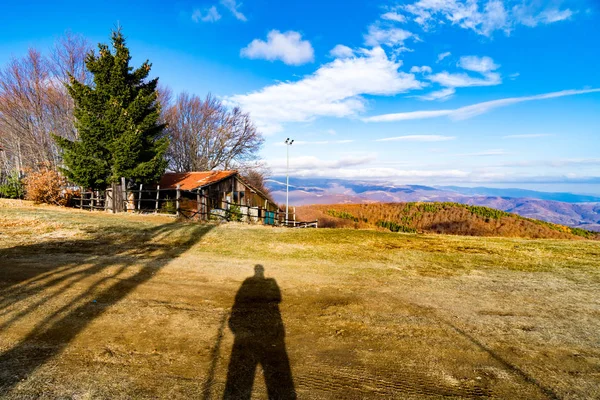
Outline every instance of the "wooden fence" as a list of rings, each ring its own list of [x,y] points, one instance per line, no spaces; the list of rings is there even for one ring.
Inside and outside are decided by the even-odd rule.
[[[145,188],[142,184],[135,188],[127,188],[123,178],[121,185],[115,185],[105,191],[85,191],[80,188],[76,195],[69,200],[69,206],[89,210],[100,210],[118,212],[163,214],[175,216],[191,220],[216,220],[239,221],[300,228],[318,227],[318,220],[312,221],[297,221],[294,206],[289,214],[289,218],[286,222],[285,212],[279,210],[271,211],[261,207],[253,207],[222,200],[218,201],[219,207],[214,206],[209,197],[198,191],[181,190],[178,185],[177,189]],[[168,194],[175,192],[175,198],[169,198]]]

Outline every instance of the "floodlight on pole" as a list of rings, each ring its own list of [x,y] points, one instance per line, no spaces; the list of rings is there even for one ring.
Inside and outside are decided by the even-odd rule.
[[[286,175],[286,208],[285,221],[286,225],[288,225],[289,217],[289,147],[293,144],[294,140],[289,138],[288,137],[285,141],[286,148],[287,152]]]

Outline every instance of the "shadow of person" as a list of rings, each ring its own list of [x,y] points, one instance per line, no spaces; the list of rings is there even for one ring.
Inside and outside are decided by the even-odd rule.
[[[263,370],[269,399],[296,399],[296,394],[294,386],[288,357],[285,346],[285,336],[284,327],[279,308],[281,300],[281,292],[274,278],[264,278],[264,269],[262,265],[255,265],[255,275],[246,279],[237,292],[229,321],[229,326],[235,336],[233,347],[230,359],[223,399],[250,399],[257,365],[260,364]]]

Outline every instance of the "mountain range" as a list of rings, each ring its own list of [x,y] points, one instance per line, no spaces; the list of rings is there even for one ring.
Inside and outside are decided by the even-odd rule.
[[[452,202],[490,207],[527,217],[563,225],[591,230],[600,231],[600,197],[570,193],[554,193],[510,188],[504,189],[481,187],[402,185],[380,182],[319,178],[290,178],[289,197],[289,205],[372,203],[419,202]],[[275,201],[284,205],[286,198],[286,190],[285,177],[273,177],[266,182]]]

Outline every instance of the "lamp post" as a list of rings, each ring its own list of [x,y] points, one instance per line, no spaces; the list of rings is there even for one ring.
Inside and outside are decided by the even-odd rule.
[[[289,217],[289,163],[289,147],[293,144],[294,140],[289,138],[287,138],[285,142],[287,153],[286,175],[286,209],[285,220],[286,226],[288,225]]]

